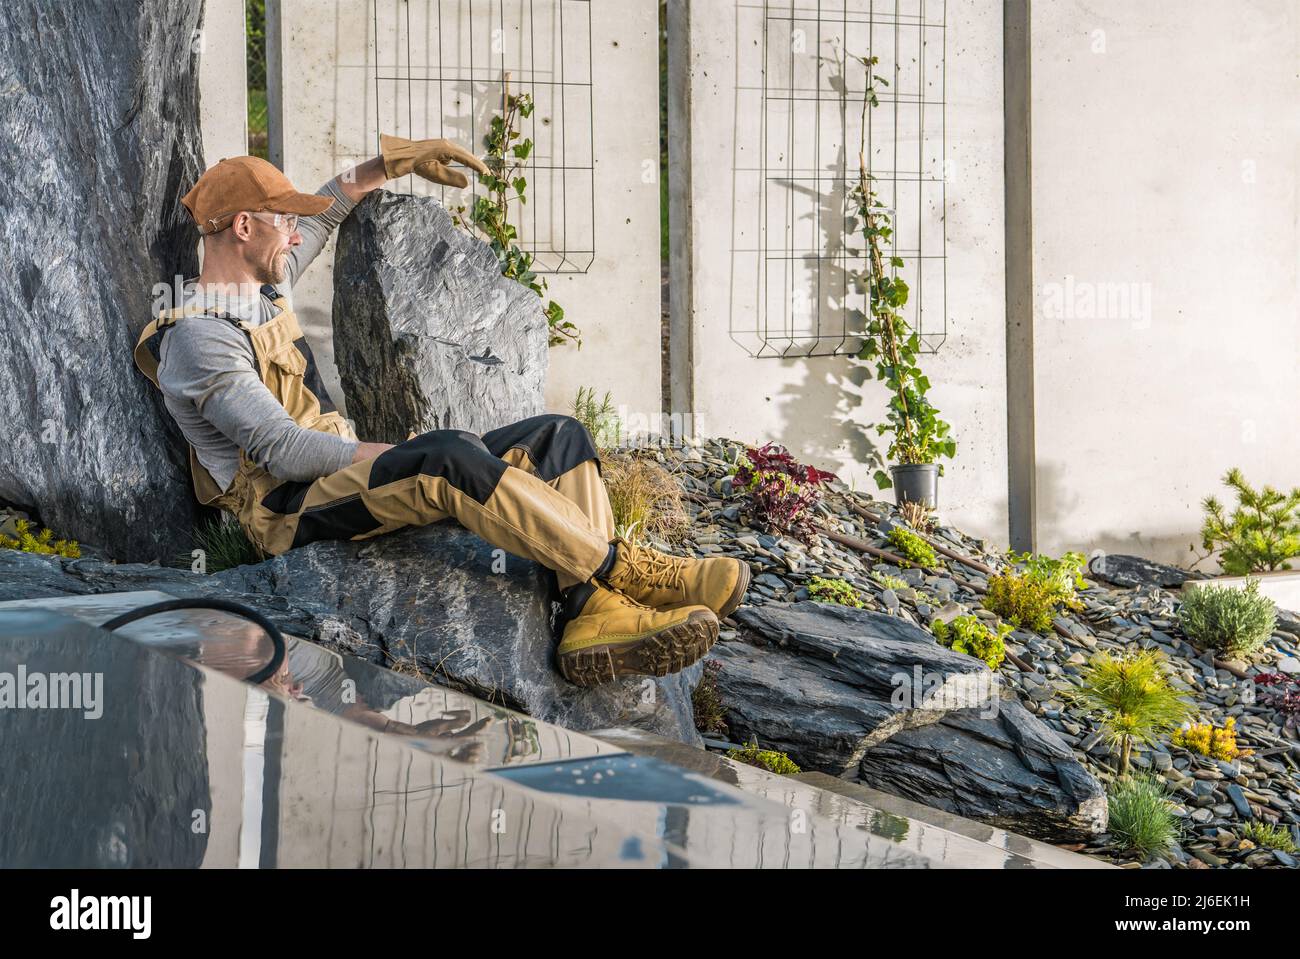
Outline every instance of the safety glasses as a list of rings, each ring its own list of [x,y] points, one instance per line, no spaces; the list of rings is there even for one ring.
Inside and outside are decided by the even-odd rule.
[[[285,235],[292,235],[298,227],[299,216],[295,214],[285,214],[277,213],[271,214],[258,212],[254,212],[249,215],[271,225],[279,232]]]

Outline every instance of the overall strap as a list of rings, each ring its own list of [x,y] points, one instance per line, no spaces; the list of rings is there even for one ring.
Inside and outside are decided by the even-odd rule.
[[[247,334],[250,329],[246,322],[229,314],[198,306],[193,306],[161,311],[158,317],[149,323],[142,331],[133,352],[135,364],[157,387],[157,372],[161,356],[160,352],[162,339],[166,332],[173,327],[180,318],[189,316],[206,315],[226,320]]]

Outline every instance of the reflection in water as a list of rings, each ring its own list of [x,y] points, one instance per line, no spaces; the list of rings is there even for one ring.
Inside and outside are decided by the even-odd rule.
[[[88,720],[82,710],[0,710],[0,866],[463,867],[467,866],[738,867],[1025,866],[1035,862],[913,817],[894,815],[791,780],[733,765],[679,743],[640,741],[635,731],[603,731],[601,742],[338,654],[302,640],[291,640],[282,668],[259,689],[237,680],[265,662],[271,646],[259,629],[224,615],[200,611],[129,625],[112,637],[54,612],[0,608],[0,671],[102,672],[104,699],[101,719]],[[155,597],[91,597],[96,623]]]
[[[542,744],[537,723],[528,717],[352,659],[296,637],[287,637],[288,652],[282,668],[261,686],[267,690],[379,731],[410,737],[425,751],[479,766],[538,760],[544,753],[567,757],[573,751],[562,743]],[[158,614],[147,622],[125,626],[119,632],[135,640],[217,670],[233,678],[242,678],[270,660],[272,642],[257,625],[205,609]]]
[[[197,867],[204,858],[208,834],[193,827],[211,816],[203,707],[202,677],[182,663],[166,657],[144,655],[129,642],[104,644],[104,634],[74,622],[27,612],[0,613],[0,671],[14,672],[21,663],[29,673],[99,672],[103,674],[103,714],[88,720],[80,709],[6,709],[0,717],[0,759],[5,764],[0,784],[0,864],[6,866]],[[161,754],[167,763],[152,761]]]
[[[0,672],[98,672],[104,677],[104,709],[97,720],[78,709],[0,709],[0,752],[6,764],[0,783],[0,864],[6,867],[391,866],[655,866],[668,852],[651,836],[638,836],[623,825],[554,802],[487,773],[408,748],[411,740],[383,735],[281,696],[280,688],[335,689],[335,676],[278,676],[275,691],[257,689],[50,612],[0,610]],[[442,715],[406,725],[416,730],[427,722],[454,736],[478,724],[463,717]],[[381,715],[345,698],[340,707]],[[224,662],[244,674],[246,665],[229,656]]]

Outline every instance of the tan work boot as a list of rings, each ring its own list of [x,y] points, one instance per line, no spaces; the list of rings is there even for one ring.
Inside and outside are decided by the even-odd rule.
[[[608,573],[601,577],[607,584],[642,604],[657,609],[672,609],[699,605],[709,607],[720,620],[734,611],[743,601],[750,579],[750,569],[747,563],[731,557],[712,557],[700,559],[680,557],[628,542],[620,537],[616,539],[615,559]]]
[[[630,675],[664,676],[684,669],[700,659],[712,646],[718,634],[718,620],[709,608],[698,606],[660,612],[641,605],[624,595],[597,584],[584,583],[574,586],[565,598],[562,639],[556,652],[558,669],[565,678],[579,687],[605,684]]]

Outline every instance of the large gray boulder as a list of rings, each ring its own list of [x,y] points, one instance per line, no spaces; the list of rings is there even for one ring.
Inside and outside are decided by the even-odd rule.
[[[733,615],[739,624],[738,641],[718,644],[708,657],[720,664],[717,686],[731,737],[739,741],[754,740],[789,754],[801,767],[839,775],[852,772],[867,749],[906,728],[937,722],[951,709],[982,706],[993,694],[993,675],[982,662],[939,646],[930,634],[897,618],[865,610],[808,602],[788,606],[776,604],[743,608]]]
[[[359,434],[374,441],[400,443],[409,433],[452,428],[481,433],[543,412],[549,331],[540,297],[517,281],[503,277],[495,254],[488,245],[459,229],[437,199],[394,194],[379,190],[360,203],[340,227],[335,263],[333,317],[335,357],[348,410]]]
[[[1105,830],[1108,818],[1107,800],[1102,785],[1077,762],[1070,748],[1008,693],[994,709],[954,711],[932,726],[909,729],[868,750],[859,764],[860,780],[879,789],[1022,834],[1055,842],[1089,837]]]
[[[113,565],[94,560],[76,561],[0,550],[0,600],[152,589],[178,596],[213,596],[232,599],[261,611],[285,631],[389,668],[408,669],[416,665],[437,681],[573,730],[631,726],[689,743],[701,744],[694,726],[691,694],[702,666],[660,679],[639,679],[587,690],[571,685],[555,670],[548,573],[537,564],[500,552],[452,520],[357,542],[341,541],[315,543],[260,563],[205,576],[147,565]]]
[[[197,272],[196,232],[179,200],[202,172],[196,32],[202,23],[203,0],[90,1],[12,0],[0,6],[0,262],[0,349],[6,368],[0,379],[0,410],[4,410],[4,456],[0,458],[0,498],[34,513],[60,535],[111,548],[118,558],[144,561],[187,549],[196,506],[190,494],[185,447],[153,386],[133,368],[134,339],[154,313],[155,284]]]

